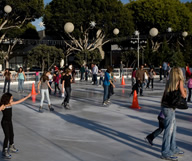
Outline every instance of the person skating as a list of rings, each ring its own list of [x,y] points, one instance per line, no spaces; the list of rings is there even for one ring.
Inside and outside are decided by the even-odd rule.
[[[71,84],[73,80],[71,76],[71,71],[70,69],[66,69],[66,72],[64,76],[63,75],[62,84],[62,93],[64,93],[64,87],[65,89],[65,96],[64,100],[62,104],[64,105],[64,108],[69,109],[70,109],[69,102],[71,94]]]
[[[111,82],[110,75],[110,74],[113,70],[113,68],[112,67],[108,67],[106,72],[105,73],[103,85],[104,87],[104,91],[103,102],[103,106],[105,106],[109,103],[108,101],[108,97],[109,87],[111,83],[114,89],[115,87],[115,85]]]
[[[185,100],[187,93],[187,92],[185,88],[184,87],[184,80],[183,73],[181,69],[182,68],[174,67],[173,67],[170,72],[169,76],[169,80],[167,81],[166,88],[165,88],[161,103],[161,106],[164,117],[165,115],[164,126],[164,133],[163,137],[161,154],[162,154],[161,158],[167,160],[172,160],[176,161],[178,160],[177,155],[182,155],[185,153],[177,147],[175,136],[176,136],[176,125],[175,110],[174,105],[171,104],[170,101],[172,102],[168,96],[171,93],[179,91],[179,93]]]
[[[39,110],[39,112],[43,112],[43,105],[44,99],[44,95],[46,95],[48,103],[48,106],[50,111],[54,111],[54,108],[51,107],[51,103],[50,101],[48,88],[50,88],[53,92],[53,90],[50,85],[48,81],[49,81],[48,74],[49,76],[49,72],[44,72],[41,78],[40,79],[39,83],[38,84],[38,91],[39,95],[41,92],[41,100]],[[40,88],[40,84],[41,86],[41,91]]]
[[[141,64],[140,69],[139,68],[136,72],[136,81],[140,80],[140,85],[139,83],[140,89],[140,96],[143,96],[143,90],[145,78],[145,72],[143,64],[142,66]]]
[[[1,124],[4,134],[5,135],[3,144],[2,157],[5,159],[11,159],[10,151],[12,153],[17,153],[19,149],[15,148],[14,141],[14,136],[12,120],[12,106],[17,104],[21,103],[30,97],[31,97],[31,93],[27,96],[24,98],[17,101],[13,101],[13,97],[11,93],[6,93],[2,95],[0,102],[1,106],[4,106],[5,109],[2,111],[3,115],[2,119]],[[9,147],[8,145],[9,142]]]
[[[25,72],[24,72],[22,67],[20,67],[16,75],[16,76],[15,80],[18,76],[18,92],[24,92],[23,87],[24,81],[26,81],[26,77]]]
[[[7,84],[8,85],[7,92],[9,92],[10,88],[10,82],[12,81],[12,77],[11,73],[8,68],[7,68],[4,73],[3,76],[5,77],[4,86],[3,93],[5,93],[6,89]]]

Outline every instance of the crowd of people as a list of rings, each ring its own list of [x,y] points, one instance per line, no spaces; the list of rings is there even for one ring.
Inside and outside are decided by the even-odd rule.
[[[162,158],[169,160],[177,160],[177,155],[182,155],[185,153],[179,149],[176,145],[175,136],[176,131],[175,114],[176,109],[171,106],[167,106],[169,100],[166,99],[167,93],[174,91],[179,90],[182,97],[185,98],[187,97],[187,89],[184,88],[185,80],[181,68],[175,67],[171,68],[168,63],[164,62],[160,67],[159,71],[160,81],[162,81],[162,74],[166,81],[166,85],[161,104],[161,110],[158,116],[159,124],[159,128],[150,134],[146,136],[146,141],[151,145],[153,145],[153,140],[164,130],[163,140],[162,147]],[[50,94],[57,94],[57,92],[64,97],[62,104],[65,109],[71,109],[69,103],[71,95],[71,83],[75,83],[75,71],[74,66],[70,65],[62,70],[60,70],[56,65],[52,71],[44,71],[39,80],[39,72],[37,71],[35,75],[38,88],[38,94],[41,94],[41,99],[39,108],[39,112],[43,113],[43,105],[45,94],[48,102],[48,107],[50,111],[54,111],[54,109],[51,105]],[[20,103],[24,101],[31,96],[31,94],[20,100],[13,103],[13,97],[10,91],[10,83],[13,79],[10,72],[7,68],[3,75],[5,78],[4,86],[3,90],[3,94],[0,100],[0,109],[3,113],[3,117],[1,123],[5,137],[4,139],[2,155],[6,158],[11,158],[10,152],[17,152],[18,150],[14,144],[14,137],[12,121],[12,106],[16,104]],[[91,72],[92,76],[92,85],[98,85],[98,75],[100,78],[99,85],[102,85],[104,90],[103,95],[103,106],[108,106],[110,103],[110,98],[114,93],[116,78],[114,76],[113,69],[110,65],[104,73],[96,64],[92,64],[90,72],[87,65],[82,65],[80,69],[81,76],[79,81],[88,81],[88,76]],[[133,68],[132,75],[132,92],[129,94],[132,95],[135,90],[142,96],[144,87],[147,88],[151,87],[152,91],[154,87],[154,77],[156,74],[153,67],[148,70],[145,69],[143,64],[138,68]],[[24,92],[23,85],[26,78],[25,72],[21,66],[16,75],[15,79],[18,78],[18,93]],[[186,77],[187,85],[189,93],[187,101],[191,101],[192,75],[188,66],[186,66]],[[120,76],[121,78],[124,74],[122,68]],[[52,83],[55,85],[53,90]],[[123,65],[121,61],[121,67],[123,68]],[[7,93],[6,90],[6,85],[7,86]]]

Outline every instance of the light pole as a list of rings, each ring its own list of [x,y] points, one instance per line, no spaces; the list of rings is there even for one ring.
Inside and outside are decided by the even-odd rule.
[[[138,30],[137,29],[134,33],[136,37],[137,35],[137,38],[135,38],[137,41],[137,47],[138,61],[138,69],[139,67],[139,52],[140,44],[139,46],[140,41],[139,43],[140,38],[140,34]]]
[[[111,45],[110,59],[110,64],[112,67],[112,60],[113,54],[113,50],[118,50],[118,46],[116,45]],[[113,34],[116,35],[118,35],[120,31],[118,30],[120,29],[116,28],[113,30]]]
[[[64,26],[64,31],[68,34],[74,31],[74,27],[73,23],[69,22],[67,22]],[[66,54],[66,65],[68,65],[67,56]]]
[[[130,42],[134,44],[137,43],[137,51],[138,59],[137,57],[138,61],[137,63],[138,65],[138,69],[140,64],[139,63],[139,59],[140,55],[139,57],[140,53],[140,43],[146,43],[146,41],[142,40],[141,42],[140,39],[140,34],[138,30],[137,29],[134,33],[134,36],[135,34],[136,38],[130,38],[133,40],[137,40],[135,41],[137,42],[133,41]],[[143,62],[144,60],[144,58],[143,57],[142,63],[145,63]]]

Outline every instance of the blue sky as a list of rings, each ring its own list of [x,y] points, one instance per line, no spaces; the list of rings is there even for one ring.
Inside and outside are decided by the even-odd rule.
[[[35,21],[31,23],[36,26],[37,30],[37,31],[42,30],[45,28],[40,28],[39,24],[42,20],[42,18],[38,19]],[[46,4],[52,1],[53,0],[44,0],[45,5]],[[124,3],[128,3],[130,1],[128,0],[120,0]],[[181,2],[191,2],[192,0],[181,0]]]

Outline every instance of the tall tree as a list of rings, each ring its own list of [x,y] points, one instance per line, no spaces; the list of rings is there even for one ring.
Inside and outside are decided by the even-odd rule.
[[[183,3],[182,3],[178,0],[137,0],[135,1],[131,0],[126,6],[133,11],[134,22],[135,22],[137,28],[141,33],[142,34],[148,34],[150,29],[155,26],[159,31],[161,33],[166,32],[168,27],[171,27],[174,32],[188,31],[188,32],[192,33],[192,13],[188,7]]]
[[[131,12],[126,8],[124,6],[120,1],[116,0],[96,0],[98,1],[92,0],[54,0],[49,3],[46,7],[45,15],[43,20],[45,24],[46,30],[48,34],[60,39],[62,38],[66,40],[70,39],[74,41],[66,42],[68,49],[68,53],[72,51],[81,52],[79,51],[87,50],[92,51],[98,48],[101,52],[101,46],[107,42],[106,39],[113,37],[113,29],[117,27],[120,31],[120,36],[124,35],[128,35],[132,33],[134,29],[134,24],[133,24]],[[64,31],[63,27],[66,22],[72,22],[75,27],[74,33],[67,35]],[[92,28],[89,23],[94,21],[97,25],[95,27],[92,22]],[[104,55],[101,56],[104,57]]]
[[[19,28],[21,28],[23,25],[28,23],[29,22],[33,21],[37,18],[41,17],[43,15],[44,11],[44,5],[43,0],[0,0],[0,12],[1,10],[0,17],[0,42],[1,42],[3,38],[4,38],[8,31],[8,29]],[[7,14],[4,11],[4,7],[7,5],[11,6],[12,10],[11,12]]]
[[[38,32],[37,34],[36,27],[34,26],[30,23],[29,23],[21,28],[17,28],[9,29],[7,31],[7,40],[2,42],[0,46],[0,52],[3,53],[1,57],[5,62],[6,69],[7,68],[9,68],[9,62],[10,58],[14,52],[13,52],[15,47],[19,44],[21,39],[39,39]]]

